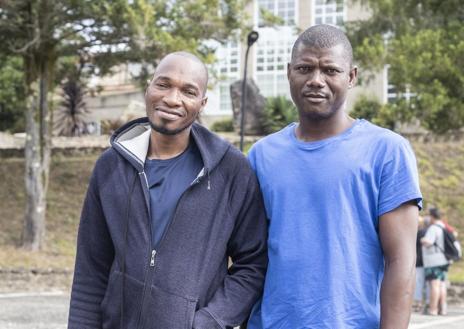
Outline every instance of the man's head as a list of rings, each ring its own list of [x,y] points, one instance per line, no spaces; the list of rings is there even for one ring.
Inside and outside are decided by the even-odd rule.
[[[300,114],[300,118],[304,117],[314,121],[328,119],[343,110],[348,90],[354,85],[357,74],[357,68],[352,66],[353,58],[351,45],[345,34],[338,28],[328,25],[317,25],[309,28],[300,35],[293,46],[291,60],[288,66],[287,74],[289,81],[291,94]]]
[[[167,55],[161,60],[156,69],[154,75],[147,88],[145,94],[146,112],[152,129],[160,133],[167,135],[175,135],[190,127],[196,119],[206,104],[207,100],[206,94],[208,79],[208,72],[206,67],[200,59],[191,53],[183,52],[176,52]]]
[[[432,221],[436,221],[441,219],[441,214],[438,208],[430,208],[429,210],[429,214],[431,218]]]

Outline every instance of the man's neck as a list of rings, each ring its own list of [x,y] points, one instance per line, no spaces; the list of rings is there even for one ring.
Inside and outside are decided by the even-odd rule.
[[[149,148],[147,154],[147,159],[158,159],[163,160],[172,158],[180,154],[185,151],[189,144],[190,134],[190,128],[189,128],[175,135],[167,135],[157,132],[152,129],[151,131]]]
[[[332,117],[325,120],[313,120],[300,116],[300,122],[296,129],[296,135],[299,140],[306,142],[316,141],[326,139],[340,134],[350,128],[353,124],[355,120],[347,115],[345,112],[341,112],[340,115],[336,115]]]

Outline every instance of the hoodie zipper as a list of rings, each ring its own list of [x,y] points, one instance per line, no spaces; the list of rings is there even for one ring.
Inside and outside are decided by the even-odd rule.
[[[204,169],[203,173],[203,169],[187,188],[181,195],[177,203],[173,214],[173,218],[171,220],[163,233],[163,234],[158,245],[158,252],[160,249],[161,245],[162,245],[166,235],[172,225],[175,221],[178,207],[182,200],[185,194],[194,186],[201,182],[202,178],[206,176],[208,176],[208,182],[207,189],[210,190],[210,184],[209,173],[208,169]]]
[[[145,272],[145,276],[144,285],[141,298],[141,305],[136,328],[140,328],[142,319],[143,307],[145,300],[145,296],[147,292],[151,285],[152,270],[154,269],[156,256],[157,251],[155,250],[153,246],[152,225],[150,209],[150,205],[147,203],[148,214],[149,238],[150,242],[149,249],[149,262]],[[147,191],[149,194],[149,187],[147,178],[144,170],[138,174],[142,175],[145,181],[144,194],[144,199]],[[147,283],[150,282],[150,284]]]
[[[191,188],[199,183],[204,176],[208,176],[208,182],[207,189],[211,190],[210,183],[209,171],[205,168],[206,175],[202,170],[199,174],[182,194],[179,198],[175,208],[173,217],[164,231],[159,243],[157,250],[153,248],[152,225],[151,216],[148,221],[149,223],[150,238],[149,265],[146,271],[146,277],[142,294],[142,299],[139,316],[137,323],[137,328],[140,328],[142,324],[142,315],[143,307],[145,300],[145,296],[153,281],[153,273],[155,269],[156,261],[156,257],[158,253],[168,231],[175,220],[178,207],[182,200],[184,196]],[[148,180],[144,171],[143,170],[140,174],[144,176],[146,184],[145,186],[149,192]]]

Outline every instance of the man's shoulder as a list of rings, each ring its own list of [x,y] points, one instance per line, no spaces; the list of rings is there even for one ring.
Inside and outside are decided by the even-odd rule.
[[[198,124],[195,124],[194,127],[198,142],[202,143],[201,147],[214,159],[215,169],[219,169],[222,173],[231,172],[234,174],[242,174],[247,172],[251,173],[251,169],[245,155],[235,146],[221,136]]]
[[[444,227],[444,226],[437,224],[439,223],[433,223],[435,224],[431,224],[427,229],[426,235],[428,233],[439,234],[441,233]]]
[[[290,134],[290,130],[296,125],[292,123],[287,126],[276,132],[270,134],[260,139],[253,145],[252,149],[256,149],[257,148],[261,149],[265,149],[281,145],[282,144],[291,142]]]
[[[368,135],[370,136],[369,140],[374,141],[381,143],[385,143],[400,144],[407,142],[405,138],[399,134],[387,128],[381,127],[366,120],[362,120],[362,129],[359,130],[361,134],[366,136]]]
[[[104,151],[103,152],[97,159],[95,164],[94,171],[97,175],[101,174],[105,175],[107,173],[112,172],[121,160],[122,158],[118,153],[113,147],[110,147]]]
[[[250,164],[244,154],[238,149],[235,146],[231,145],[227,150],[223,157],[222,161],[219,162],[218,167],[223,171],[231,172],[233,176],[237,176],[243,177],[252,174],[252,170]]]
[[[101,153],[101,154],[98,158],[96,164],[102,166],[109,165],[115,163],[113,162],[117,160],[121,157],[117,154],[119,153],[112,147],[109,147]]]
[[[376,154],[381,154],[385,157],[390,158],[394,155],[404,154],[406,153],[410,154],[412,149],[408,140],[399,134],[389,129],[378,126],[364,119],[362,126],[355,135],[354,141],[358,148],[363,146],[375,151]]]

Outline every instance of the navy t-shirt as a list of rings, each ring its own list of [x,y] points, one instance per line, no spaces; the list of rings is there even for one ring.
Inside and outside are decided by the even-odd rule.
[[[165,230],[172,219],[179,199],[183,193],[195,179],[203,167],[202,159],[199,151],[194,141],[191,139],[189,145],[185,151],[179,155],[173,158],[161,160],[157,159],[147,159],[145,162],[145,172],[147,177],[150,194],[150,204],[152,227],[152,234],[154,247],[157,248]]]

